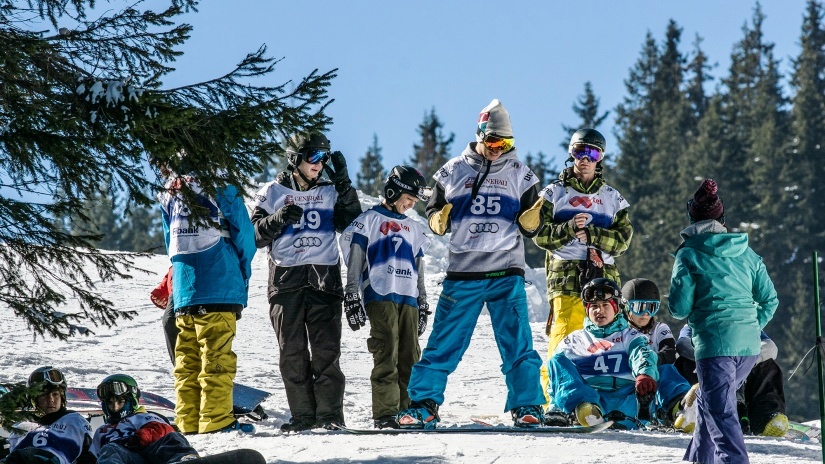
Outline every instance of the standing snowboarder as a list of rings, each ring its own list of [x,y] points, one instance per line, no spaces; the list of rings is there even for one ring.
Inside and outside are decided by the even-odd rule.
[[[252,220],[255,230],[255,243],[260,248],[266,247],[269,253],[269,288],[270,318],[278,339],[280,350],[279,365],[292,418],[280,427],[283,432],[295,432],[320,427],[331,428],[344,423],[343,402],[345,379],[339,364],[341,346],[343,286],[336,232],[341,232],[362,212],[356,190],[352,188],[344,156],[340,151],[330,152],[330,142],[322,133],[314,133],[307,135],[295,135],[288,142],[286,149],[289,168],[259,190],[252,205]],[[330,180],[322,177],[324,168],[330,173]],[[326,165],[332,162],[333,170]]]

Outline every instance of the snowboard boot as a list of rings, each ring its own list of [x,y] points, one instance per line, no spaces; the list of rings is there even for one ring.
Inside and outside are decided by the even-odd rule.
[[[781,413],[775,413],[772,417],[763,430],[759,435],[761,436],[778,437],[784,437],[788,430],[789,424],[787,416]]]
[[[385,415],[374,419],[374,427],[377,429],[399,429],[400,427],[397,421],[397,417],[394,415]]]
[[[543,421],[543,413],[541,405],[535,405],[531,406],[523,406],[514,408],[511,412],[515,427],[522,427],[524,428],[537,427],[541,425]]]
[[[544,413],[544,418],[543,425],[547,426],[566,427],[571,425],[570,419],[568,414],[562,411],[558,410],[549,410]]]
[[[637,411],[636,418],[640,421],[647,423],[651,423],[653,419],[651,413],[651,404],[654,399],[655,393],[653,393],[646,395],[642,395],[636,394],[637,404]]]
[[[400,428],[405,429],[434,429],[439,421],[438,410],[438,406],[431,398],[419,401],[413,401],[408,408],[398,413],[397,420]]]
[[[292,433],[310,430],[313,428],[313,424],[292,417],[288,423],[283,424],[280,429],[282,433]]]
[[[576,406],[575,411],[576,418],[580,425],[585,426],[591,426],[600,424],[605,422],[602,411],[599,406],[588,402],[583,402]]]
[[[232,432],[236,431],[244,433],[254,433],[255,429],[254,425],[246,423],[242,423],[236,420],[234,422],[220,429],[213,431],[214,432],[223,433],[228,432]]]
[[[697,394],[699,387],[699,383],[693,385],[683,398],[680,407],[680,411],[674,421],[674,428],[689,434],[693,433],[695,427],[697,415]]]

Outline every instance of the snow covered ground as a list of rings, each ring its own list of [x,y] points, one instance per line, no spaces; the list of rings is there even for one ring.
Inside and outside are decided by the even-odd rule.
[[[263,404],[270,418],[258,424],[253,436],[236,433],[190,436],[192,444],[205,455],[240,447],[253,448],[263,453],[269,463],[344,462],[379,463],[574,463],[647,464],[680,462],[689,439],[688,435],[647,432],[608,431],[589,435],[542,435],[456,434],[385,436],[357,436],[336,432],[317,431],[287,436],[280,433],[279,426],[290,418],[278,369],[278,345],[268,317],[266,295],[267,265],[265,252],[259,251],[254,260],[249,305],[239,323],[234,347],[239,359],[237,382],[270,391],[274,394]],[[63,370],[72,386],[95,387],[105,376],[119,371],[136,377],[142,389],[174,399],[172,375],[160,324],[161,311],[151,305],[148,294],[168,268],[168,259],[160,256],[139,260],[137,265],[151,273],[135,273],[134,279],[101,284],[98,290],[122,309],[136,309],[139,316],[113,329],[95,328],[95,336],[78,337],[67,343],[52,340],[34,339],[21,320],[5,308],[0,308],[3,325],[0,382],[23,382],[34,368],[50,364]],[[495,422],[510,423],[509,414],[503,411],[506,390],[488,315],[481,315],[471,345],[457,371],[450,377],[441,414],[443,425],[468,424],[471,417],[482,417]],[[344,323],[341,364],[347,378],[345,410],[347,424],[352,427],[371,428],[370,386],[369,376],[373,361],[366,349],[368,327],[353,333]],[[745,439],[752,463],[812,463],[821,461],[820,445],[752,437]],[[542,357],[546,357],[543,327],[547,314],[543,269],[528,271],[528,291],[535,344]],[[447,259],[445,238],[435,237],[426,268],[430,306],[435,308]],[[364,209],[376,203],[375,198],[363,198]],[[429,330],[420,340],[425,347]]]

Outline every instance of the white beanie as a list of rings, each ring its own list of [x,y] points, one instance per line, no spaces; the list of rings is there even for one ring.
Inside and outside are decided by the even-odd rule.
[[[505,138],[509,138],[513,137],[513,133],[509,115],[509,113],[498,99],[493,99],[485,108],[480,111],[478,122],[478,128],[476,137],[479,143],[484,135],[493,135]]]

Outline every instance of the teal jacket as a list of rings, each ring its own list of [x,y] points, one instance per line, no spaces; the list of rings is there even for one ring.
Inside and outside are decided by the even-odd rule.
[[[754,356],[760,354],[760,333],[773,316],[778,304],[777,294],[761,258],[748,245],[747,234],[728,233],[724,227],[714,220],[705,220],[692,225],[681,233],[685,241],[676,252],[668,300],[669,311],[675,319],[686,319],[691,329],[696,359],[724,356]]]

